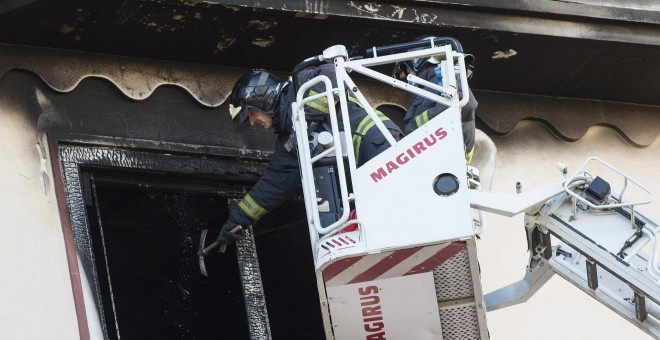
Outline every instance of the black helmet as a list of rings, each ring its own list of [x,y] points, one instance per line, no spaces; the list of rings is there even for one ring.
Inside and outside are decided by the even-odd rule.
[[[416,58],[411,60],[407,60],[402,62],[408,69],[408,70],[416,73],[420,71],[427,62],[434,64],[438,64],[438,61],[431,57],[427,57],[423,58],[419,57],[421,58]],[[439,45],[434,43],[440,38],[430,36],[422,36],[418,38],[417,37],[416,41],[422,41],[427,40],[431,42],[432,39],[435,47]],[[408,50],[411,51],[420,50],[425,47],[421,47],[419,48],[415,48]]]
[[[417,73],[424,68],[427,63],[432,64],[438,64],[438,60],[432,57],[428,57],[420,58],[422,57],[400,62],[396,64],[393,73],[393,75],[401,80],[405,79],[406,75],[412,72]],[[429,48],[432,41],[434,48],[443,44],[450,44],[455,51],[463,53],[462,46],[458,40],[452,37],[438,37],[426,35],[416,39],[416,41],[429,41]],[[474,66],[474,56],[469,54],[465,56],[466,66],[468,78],[471,77]],[[413,48],[408,51],[415,51],[428,47],[421,47],[419,48]]]
[[[261,69],[253,69],[242,76],[234,85],[230,98],[229,109],[232,120],[239,125],[247,120],[249,108],[255,108],[268,114],[272,117],[275,115],[275,110],[281,90],[285,87],[286,82],[281,80],[268,71]]]

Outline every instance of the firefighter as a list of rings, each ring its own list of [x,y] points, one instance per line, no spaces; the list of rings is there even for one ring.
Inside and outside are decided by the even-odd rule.
[[[297,153],[295,147],[296,141],[293,132],[291,103],[296,100],[296,90],[291,78],[285,81],[280,80],[270,72],[262,69],[253,69],[241,77],[235,84],[231,93],[229,109],[231,117],[239,130],[243,130],[250,125],[272,130],[277,136],[274,153],[262,176],[252,189],[230,213],[227,221],[223,224],[218,240],[222,243],[232,243],[244,237],[243,233],[232,233],[238,225],[243,226],[252,225],[269,212],[283,203],[301,184]],[[388,148],[389,144],[357,100],[349,95],[348,108],[354,137],[353,141],[357,165],[362,164]],[[327,117],[328,110],[327,97],[323,100],[309,102],[305,109],[307,121],[320,129],[323,125],[323,119]],[[296,74],[296,84],[300,84],[320,74],[326,75],[336,83],[333,64],[326,64],[302,70]],[[384,115],[377,112],[380,118],[394,138],[398,140],[404,136],[401,129]],[[314,87],[308,91],[307,96],[315,94]]]
[[[433,118],[448,108],[445,105],[417,95],[413,94],[411,105],[407,111],[404,120],[404,130],[407,135]],[[432,57],[430,58],[419,58],[399,63],[395,66],[394,75],[398,78],[403,79],[410,73],[427,81],[438,84],[441,80],[436,72],[438,61]],[[469,100],[467,104],[461,108],[461,118],[465,151],[466,155],[466,161],[468,165],[473,157],[476,127],[475,122],[475,113],[478,103],[472,91],[468,88],[469,94]],[[467,73],[469,79],[472,75],[473,61],[473,55],[466,55]],[[417,40],[427,40],[431,37],[421,37]],[[459,93],[462,93],[461,85],[459,81],[458,86]],[[453,41],[459,44],[455,39],[449,38]],[[422,87],[436,93],[438,92]]]

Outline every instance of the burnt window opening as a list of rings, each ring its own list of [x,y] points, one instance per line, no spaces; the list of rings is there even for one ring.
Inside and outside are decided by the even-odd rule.
[[[193,192],[189,189],[154,185],[145,185],[136,177],[124,173],[120,179],[97,172],[90,172],[91,196],[86,199],[93,253],[102,294],[104,319],[109,338],[192,338],[213,338],[218,320],[224,320],[223,330],[227,336],[234,338],[249,338],[248,328],[242,296],[235,253],[231,250],[224,256],[208,260],[211,275],[207,278],[200,275],[196,253],[199,234],[203,228],[216,228],[228,214],[227,199],[217,194]],[[135,179],[135,183],[131,185],[129,178]]]
[[[85,252],[84,242],[88,244],[88,254],[81,259],[91,285],[96,287],[96,303],[106,337],[129,339],[155,338],[162,339],[246,339],[250,338],[235,248],[230,246],[225,254],[214,253],[206,257],[207,278],[200,273],[197,253],[200,231],[209,228],[209,239],[214,239],[220,227],[227,217],[230,204],[244,196],[244,184],[226,176],[196,175],[163,171],[130,169],[113,166],[113,161],[90,164],[75,159],[78,170],[66,166],[66,153],[61,153],[65,166],[76,176],[65,176],[67,183],[78,179],[83,204],[79,207],[71,203],[72,216],[80,209],[85,216],[88,233],[74,226],[74,237],[79,252]],[[303,202],[293,199],[265,217],[254,226],[256,245],[272,337],[276,339],[323,339],[324,333]],[[78,241],[86,236],[89,241]]]

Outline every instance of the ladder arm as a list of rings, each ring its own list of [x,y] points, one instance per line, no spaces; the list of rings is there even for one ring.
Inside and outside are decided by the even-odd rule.
[[[492,311],[525,302],[541,288],[554,274],[547,260],[543,259],[542,262],[538,262],[533,268],[528,267],[522,280],[516,282],[484,295],[484,299],[487,311]]]
[[[543,204],[553,197],[564,192],[563,181],[559,181],[531,191],[517,194],[482,191],[472,189],[467,191],[469,198],[471,207],[477,209],[509,217],[514,216],[523,212],[531,212],[538,211]]]
[[[487,193],[470,191],[471,206],[510,217],[524,211],[529,257],[525,277],[521,280],[485,295],[486,308],[490,311],[524,302],[536,292],[555,273],[652,336],[660,339],[660,268],[658,264],[658,238],[660,234],[659,222],[635,207],[652,201],[653,194],[636,181],[601,160],[591,157],[574,175],[567,178],[563,183],[559,182],[522,194]],[[583,170],[587,162],[593,161],[610,168],[609,175],[623,177],[623,187],[619,192],[611,190],[610,183],[599,176],[593,177]],[[622,200],[623,193],[628,185],[636,186],[637,193],[646,193],[647,197],[632,201]]]

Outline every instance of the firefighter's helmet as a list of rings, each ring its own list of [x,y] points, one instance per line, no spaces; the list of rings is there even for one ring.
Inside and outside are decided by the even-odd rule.
[[[400,80],[404,80],[407,75],[411,73],[416,74],[420,72],[424,68],[429,65],[435,65],[439,63],[439,60],[433,57],[425,57],[423,58],[416,58],[409,60],[407,60],[397,63],[393,71],[393,75]],[[423,41],[425,40],[432,41],[437,48],[436,42],[441,43],[450,43],[457,52],[463,52],[460,42],[454,38],[448,37],[421,36],[415,40],[417,41]],[[474,67],[474,56],[470,54],[465,54],[466,70],[468,79],[471,78]],[[423,48],[415,48],[408,50],[411,51],[419,50]]]
[[[231,117],[236,125],[243,126],[248,117],[248,112],[250,108],[254,108],[264,112],[274,118],[279,96],[286,83],[269,72],[262,69],[253,69],[242,76],[234,85],[230,98],[229,109]]]

